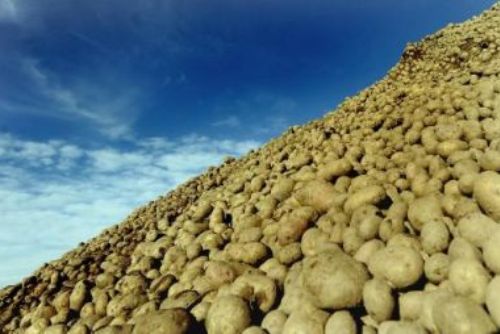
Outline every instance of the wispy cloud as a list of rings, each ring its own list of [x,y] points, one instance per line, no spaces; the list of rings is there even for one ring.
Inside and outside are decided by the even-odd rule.
[[[171,189],[176,185],[198,174],[210,165],[217,165],[227,155],[240,155],[260,144],[254,141],[217,140],[208,137],[193,135],[174,140],[162,138],[147,138],[128,150],[110,146],[90,149],[59,140],[42,142],[23,140],[8,134],[0,134],[0,286],[18,281],[43,263],[76,246],[78,242],[87,240],[109,225],[119,222],[135,207],[144,203]]]
[[[293,115],[297,112],[298,106],[297,102],[292,98],[286,96],[282,96],[258,92],[250,96],[222,103],[215,108],[218,113],[230,115],[234,113],[241,115],[245,115],[240,118],[237,116],[229,116],[212,123],[213,126],[218,126],[237,127],[245,123],[245,130],[248,134],[267,137],[279,134],[287,128],[290,124],[289,115]],[[261,116],[263,111],[267,116],[257,118],[254,117],[256,109]]]
[[[66,119],[80,119],[96,126],[101,133],[111,138],[131,137],[131,127],[134,120],[139,111],[135,109],[135,99],[138,93],[135,87],[127,87],[127,94],[120,95],[111,93],[104,88],[97,90],[92,86],[96,84],[83,81],[74,87],[61,85],[56,77],[51,77],[42,69],[37,60],[33,59],[23,59],[22,68],[27,76],[33,83],[48,105],[41,109],[32,110],[33,106],[28,103],[15,108],[17,112],[28,111],[38,113],[43,113],[47,116]]]
[[[15,2],[15,0],[0,0],[0,22],[16,22],[18,19],[18,11]]]
[[[238,117],[233,115],[234,116],[229,116],[225,118],[218,120],[212,123],[212,126],[219,127],[232,127],[232,128],[240,126],[241,122],[239,118]]]
[[[273,115],[266,117],[262,120],[262,125],[254,128],[254,133],[261,135],[275,135],[284,131],[287,127],[291,125],[289,120],[283,115],[277,114],[278,115]]]

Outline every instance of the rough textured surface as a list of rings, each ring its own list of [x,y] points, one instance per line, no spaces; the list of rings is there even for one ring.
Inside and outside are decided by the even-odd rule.
[[[346,101],[320,120],[289,128],[283,135],[238,160],[232,158],[132,213],[125,221],[45,266],[17,285],[7,287],[0,291],[0,329],[5,333],[206,333],[220,334],[229,333],[328,333],[332,332],[397,333],[491,333],[499,330],[498,298],[500,198],[500,4],[461,25],[452,24],[418,43],[407,45],[399,62],[382,80]]]

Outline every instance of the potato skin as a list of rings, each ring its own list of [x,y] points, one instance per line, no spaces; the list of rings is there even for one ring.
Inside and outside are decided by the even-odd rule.
[[[428,280],[434,283],[438,283],[443,281],[448,278],[449,269],[450,263],[450,259],[448,255],[443,253],[435,253],[425,260],[424,269],[425,275]]]
[[[182,334],[186,333],[192,321],[190,315],[186,310],[179,308],[149,312],[136,318],[136,325],[132,333],[135,334],[160,334],[168,331],[169,333],[176,334]]]
[[[488,269],[497,275],[500,274],[500,224],[496,230],[483,244],[483,259]]]
[[[404,321],[386,321],[380,325],[378,330],[378,334],[425,334],[427,333],[423,327],[419,324],[414,322]]]
[[[356,324],[351,314],[347,311],[337,311],[332,314],[328,319],[325,326],[325,334],[356,334]]]
[[[344,205],[344,209],[347,213],[351,213],[356,209],[364,205],[369,204],[375,204],[382,200],[386,195],[385,191],[383,187],[379,185],[370,185],[361,190],[358,191],[353,194],[351,194],[347,200]]]
[[[496,221],[500,221],[500,174],[491,171],[487,171],[480,174],[476,180],[473,190],[473,195],[475,199],[486,214]]]
[[[366,282],[363,288],[363,304],[368,313],[375,321],[380,322],[390,319],[394,308],[394,300],[392,296],[392,292],[390,286],[384,281],[378,278],[374,278]]]
[[[339,200],[342,201],[346,196],[337,192],[332,184],[328,182],[318,180],[314,180],[309,182],[302,188],[298,190],[294,195],[298,202],[303,205],[312,207],[320,213],[324,213],[337,204]]]
[[[216,299],[209,309],[205,323],[208,334],[239,334],[250,325],[251,321],[250,313],[250,309],[246,302],[242,298],[232,295],[228,295]]]
[[[287,315],[282,311],[278,310],[272,310],[266,314],[263,320],[261,325],[263,329],[264,329],[270,334],[280,334],[287,319]]]
[[[283,329],[282,334],[292,334],[313,333],[324,334],[324,326],[326,321],[328,317],[328,313],[317,309],[310,309],[306,308],[304,309],[296,310],[290,314],[285,323]]]
[[[416,199],[409,205],[408,210],[408,218],[413,228],[419,231],[425,223],[434,220],[440,219],[443,215],[442,210],[440,205],[440,201],[438,197],[434,195],[428,195]]]
[[[487,309],[491,317],[497,326],[500,327],[500,276],[497,275],[489,282],[486,293],[486,301],[485,301]]]
[[[496,329],[495,326],[482,307],[467,298],[461,297],[452,297],[447,299],[446,299],[439,305],[433,309],[433,314],[438,330],[443,334],[449,334],[490,333],[494,333]]]
[[[457,259],[452,262],[449,269],[449,277],[453,291],[459,295],[465,296],[479,303],[483,303],[485,298],[487,285],[491,278],[488,272],[479,261],[464,258],[462,259]]]
[[[422,309],[422,305],[424,296],[424,291],[410,291],[399,295],[399,302],[398,300],[400,317],[403,320],[417,320],[419,317]]]
[[[423,273],[423,261],[420,254],[415,250],[409,247],[396,245],[392,246],[389,246],[378,251],[371,257],[368,264],[368,268],[374,277],[385,279],[395,288],[404,288],[416,283]]]
[[[446,250],[449,244],[450,234],[446,225],[440,218],[436,220],[430,221],[424,224],[420,232],[420,236],[423,250],[429,255]]]
[[[341,251],[325,252],[304,260],[304,266],[303,271],[304,275],[303,280],[304,287],[314,296],[314,302],[318,308],[326,308],[337,309],[355,306],[361,301],[363,285],[369,277],[363,265]]]
[[[475,246],[480,248],[486,240],[491,236],[495,229],[500,229],[500,226],[491,218],[487,216],[480,212],[473,212],[463,217],[458,221],[457,228],[458,232],[460,236],[467,240]]]

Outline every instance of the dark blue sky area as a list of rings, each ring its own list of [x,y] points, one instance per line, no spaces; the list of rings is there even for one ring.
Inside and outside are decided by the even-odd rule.
[[[289,125],[303,123],[324,114],[343,99],[379,79],[398,59],[406,43],[417,40],[449,23],[462,21],[492,5],[494,0],[430,0],[408,1],[395,0],[277,1],[178,1],[0,0],[0,130],[33,139],[62,138],[95,144],[104,141],[124,141],[156,136],[174,138],[194,133],[211,137],[264,140],[281,132]]]

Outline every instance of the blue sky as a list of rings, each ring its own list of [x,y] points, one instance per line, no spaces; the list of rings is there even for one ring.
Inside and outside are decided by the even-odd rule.
[[[406,43],[417,40],[450,22],[462,21],[492,5],[494,0],[379,0],[296,1],[256,0],[251,2],[214,0],[166,1],[0,0],[0,285],[16,282],[46,261],[56,257],[110,225],[118,222],[137,205],[144,203],[221,160],[226,155],[240,155],[282,132],[286,127],[319,117],[336,106],[341,100],[379,79],[398,59]]]

